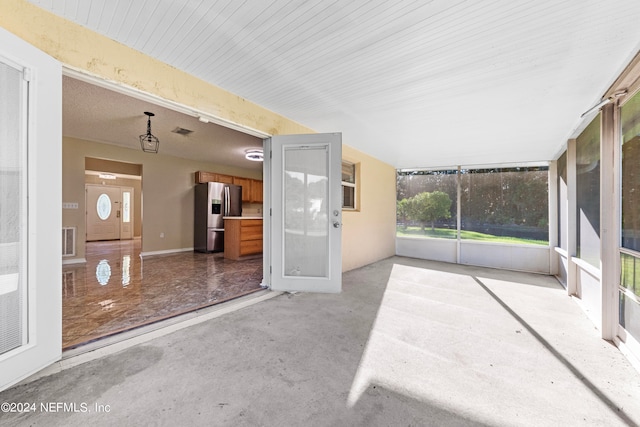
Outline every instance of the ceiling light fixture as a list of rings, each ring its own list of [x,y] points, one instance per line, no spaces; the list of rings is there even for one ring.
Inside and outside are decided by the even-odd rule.
[[[144,114],[148,116],[147,133],[139,136],[141,147],[144,152],[158,153],[159,146],[159,142],[158,138],[151,134],[151,126],[150,119],[156,114],[149,112],[144,112]]]
[[[245,157],[247,160],[259,162],[263,161],[263,150],[259,149],[250,149],[245,151]]]

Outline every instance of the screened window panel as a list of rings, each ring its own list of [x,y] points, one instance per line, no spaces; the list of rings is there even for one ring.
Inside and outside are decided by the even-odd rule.
[[[620,304],[619,309],[620,321],[620,325],[626,329],[629,333],[637,339],[640,335],[640,304],[630,297],[620,292]]]
[[[446,238],[453,239],[457,238],[457,170],[414,171],[397,172],[397,236],[436,238]],[[436,201],[432,205],[430,201]]]
[[[461,226],[463,239],[525,244],[548,244],[548,167],[518,167],[516,168],[499,168],[463,170],[461,174]]]
[[[576,139],[576,192],[577,216],[576,220],[577,232],[577,256],[595,267],[600,269],[600,113]]]
[[[560,157],[557,162],[557,199],[558,235],[558,246],[564,250],[568,250],[567,232],[566,228],[568,225],[568,192],[567,169],[567,152],[565,151]]]
[[[628,253],[620,252],[621,275],[620,280],[620,324],[632,335],[637,339],[640,337],[640,258],[636,252],[640,252],[640,173],[639,169],[640,163],[640,94],[636,94],[624,104],[621,110],[621,132],[622,138],[621,145],[621,205],[622,209],[621,228],[621,247],[635,252]]]
[[[635,94],[621,109],[622,154],[622,247],[640,252],[640,94]]]

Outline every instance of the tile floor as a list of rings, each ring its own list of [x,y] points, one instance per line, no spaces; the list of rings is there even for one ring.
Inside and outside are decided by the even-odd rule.
[[[87,342],[241,296],[261,289],[262,273],[262,257],[238,261],[224,259],[221,253],[209,254],[189,252],[151,257],[140,259],[141,243],[139,239],[124,241],[88,242],[86,248],[86,264],[63,265],[62,291],[63,305],[63,349],[69,349]]]

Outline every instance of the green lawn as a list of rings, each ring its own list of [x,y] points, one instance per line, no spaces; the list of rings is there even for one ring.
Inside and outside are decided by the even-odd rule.
[[[461,238],[467,240],[486,241],[491,242],[506,243],[523,244],[548,245],[548,241],[512,237],[498,236],[483,233],[461,230]],[[405,229],[399,225],[397,228],[397,236],[402,237],[407,237],[430,238],[430,237],[455,239],[457,237],[456,230],[446,229],[441,229],[437,228],[432,231],[430,227],[426,227],[424,231],[419,227],[414,227],[410,226]]]

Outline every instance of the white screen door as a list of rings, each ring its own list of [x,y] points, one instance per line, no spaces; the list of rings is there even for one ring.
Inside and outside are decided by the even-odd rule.
[[[292,135],[275,136],[264,142],[271,150],[270,174],[271,178],[271,240],[270,244],[271,288],[275,290],[321,292],[341,292],[341,133],[324,134]]]
[[[62,157],[61,100],[61,64],[0,27],[0,391],[61,358],[61,161]]]

